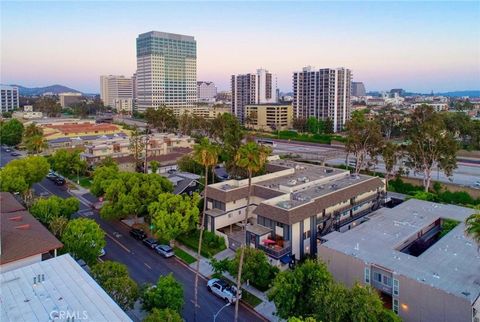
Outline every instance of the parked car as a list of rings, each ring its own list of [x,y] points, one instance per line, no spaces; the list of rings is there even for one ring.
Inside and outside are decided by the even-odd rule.
[[[8,152],[6,153],[13,151],[11,149],[7,148],[3,151]]]
[[[207,287],[208,291],[212,292],[212,293],[221,298],[226,302],[229,303],[234,303],[236,300],[236,292],[237,290],[235,286],[233,286],[229,285],[226,281],[215,278],[214,279],[210,279],[207,283]],[[240,299],[241,297],[241,292],[240,294]]]
[[[49,172],[46,177],[48,179],[54,181],[58,176],[53,172]]]
[[[174,256],[174,252],[173,248],[168,245],[157,245],[155,248],[156,252],[163,256],[163,257],[168,258]]]
[[[66,182],[64,178],[60,177],[55,177],[57,178],[53,179],[54,183],[57,185],[61,186],[65,184]]]
[[[13,152],[9,155],[16,157],[16,156],[20,156],[20,153],[16,152]]]
[[[143,238],[143,243],[148,247],[150,248],[155,249],[155,248],[158,244],[157,245],[157,240],[153,238],[145,238],[144,240]]]
[[[140,229],[132,228],[130,231],[130,235],[136,239],[139,240],[143,240],[147,238],[147,237],[146,233],[142,230]]]

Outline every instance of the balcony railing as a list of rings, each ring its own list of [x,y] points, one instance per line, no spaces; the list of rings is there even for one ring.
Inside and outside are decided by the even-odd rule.
[[[262,245],[258,245],[258,247],[257,248],[262,250],[263,251],[268,255],[276,259],[278,259],[290,253],[291,253],[291,243],[284,240],[284,244],[282,248],[277,248],[278,246],[271,247]]]

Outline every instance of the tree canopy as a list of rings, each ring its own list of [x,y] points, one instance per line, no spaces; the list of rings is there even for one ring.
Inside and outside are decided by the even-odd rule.
[[[29,156],[22,159],[16,159],[9,162],[4,168],[0,170],[0,185],[1,191],[16,192],[20,192],[28,195],[33,184],[42,180],[48,173],[50,166],[46,159],[40,156]]]
[[[142,304],[142,308],[150,312],[155,308],[160,309],[171,309],[178,313],[180,312],[184,304],[183,289],[182,285],[176,281],[171,272],[170,274],[164,276],[160,276],[156,285],[155,286],[157,287],[147,286],[141,296]]]
[[[101,250],[105,245],[105,233],[94,220],[86,218],[78,218],[69,221],[62,235],[61,240],[63,242],[65,250],[71,254],[75,259],[83,259],[88,264],[96,263],[95,262],[99,255]]]
[[[179,313],[174,310],[168,308],[162,309],[153,308],[153,309],[149,315],[142,321],[145,322],[182,322],[184,321],[181,317]]]
[[[0,121],[0,139],[1,143],[10,146],[14,146],[18,144],[22,141],[23,131],[24,133],[24,127],[22,123],[16,119],[11,119],[7,121]]]
[[[51,117],[55,117],[59,115],[61,113],[62,109],[61,105],[59,103],[56,99],[49,97],[42,97],[34,102],[33,107],[34,111],[38,111],[42,112],[48,116]]]
[[[65,176],[74,176],[78,174],[81,175],[86,171],[87,165],[86,161],[81,160],[80,156],[81,150],[74,150],[58,149],[49,159],[52,169],[60,173]]]
[[[46,199],[43,198],[37,199],[29,209],[32,215],[40,221],[46,225],[50,225],[53,219],[59,217],[63,217],[68,220],[71,218],[72,214],[78,211],[80,202],[77,198],[71,197],[64,199],[57,196],[52,196]]]
[[[173,240],[180,235],[193,230],[196,228],[199,221],[199,210],[198,206],[200,199],[199,195],[195,193],[192,197],[185,195],[175,195],[171,193],[163,193],[158,196],[157,200],[151,203],[148,207],[148,209],[155,234],[167,240]]]

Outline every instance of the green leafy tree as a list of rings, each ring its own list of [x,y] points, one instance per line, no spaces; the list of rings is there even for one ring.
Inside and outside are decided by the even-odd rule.
[[[182,285],[176,281],[171,272],[170,274],[160,277],[155,287],[147,287],[141,296],[143,309],[150,312],[155,308],[160,309],[164,309],[168,308],[173,310],[176,312],[180,312],[184,304],[183,291]]]
[[[116,161],[110,156],[107,156],[107,157],[103,159],[99,162],[97,164],[96,168],[103,167],[111,167],[116,170],[118,171],[118,165]]]
[[[100,212],[101,218],[109,220],[131,217],[137,220],[138,216],[148,215],[148,207],[150,203],[157,200],[158,196],[163,193],[172,191],[173,187],[170,181],[165,177],[154,174],[119,172],[107,166],[104,170],[95,170],[92,188],[96,195],[103,193],[105,203]],[[102,176],[112,174],[113,178],[108,178],[103,182],[99,182],[98,174]]]
[[[38,154],[44,151],[48,146],[47,142],[46,141],[43,136],[38,135],[30,137],[26,138],[25,137],[23,142],[25,146],[25,147],[30,154]]]
[[[0,171],[0,185],[1,191],[14,192],[20,192],[26,201],[32,198],[31,188],[33,184],[41,181],[48,173],[50,166],[45,158],[38,156],[31,156],[21,159],[17,159],[10,162],[2,169]]]
[[[69,220],[67,218],[60,216],[61,217],[56,217],[52,218],[49,224],[49,228],[52,233],[58,238],[61,239],[62,234],[65,230]]]
[[[258,144],[254,142],[248,142],[238,148],[235,158],[236,166],[245,170],[248,174],[248,190],[247,205],[249,206],[250,204],[252,193],[252,175],[264,168],[268,157],[271,152],[267,147]],[[237,280],[237,294],[235,304],[235,321],[238,321],[238,310],[240,290],[241,290],[242,272],[244,259],[245,247],[241,247],[238,269]],[[248,218],[250,213],[250,207],[247,206],[243,223],[243,227],[246,227]],[[246,229],[245,232],[245,236],[243,239],[243,246],[245,245],[246,237]]]
[[[278,272],[278,268],[270,264],[267,257],[263,251],[255,248],[247,247],[244,251],[244,261],[242,273],[242,283],[243,283],[248,281],[260,290],[267,290],[269,287],[271,282]],[[241,254],[241,249],[237,249],[235,258],[232,261],[229,267],[229,271],[233,276],[237,276]]]
[[[319,133],[319,126],[317,118],[313,117],[309,117],[307,120],[307,124],[308,132],[315,134]]]
[[[197,162],[195,160],[191,155],[185,155],[179,159],[177,163],[178,167],[181,171],[193,173],[200,175],[204,174],[203,170],[204,170],[203,166]]]
[[[294,118],[293,121],[292,127],[299,132],[303,133],[307,131],[308,128],[307,123],[307,119],[305,118],[299,117],[301,118]]]
[[[300,316],[305,317],[312,316],[316,310],[317,303],[315,299],[318,297],[318,293],[323,294],[329,287],[333,280],[325,265],[316,261],[310,260],[306,260],[303,264],[296,266],[294,270],[289,270],[281,272],[275,278],[272,288],[267,297],[275,303],[277,310],[277,315],[281,318],[286,319],[292,316]]]
[[[199,195],[195,193],[192,197],[185,195],[175,195],[171,193],[163,193],[158,196],[157,200],[153,202],[148,206],[154,233],[168,240],[173,241],[180,235],[195,229],[199,220],[199,210],[198,206],[200,199]]]
[[[407,136],[409,143],[406,148],[408,162],[408,166],[416,172],[423,174],[423,187],[427,193],[431,183],[433,168],[436,166],[444,172],[446,176],[451,176],[456,166],[456,154],[458,147],[452,133],[448,132],[443,118],[440,114],[434,111],[433,107],[426,105],[422,105],[414,110],[407,125]]]
[[[316,308],[313,314],[316,320],[320,321],[341,322],[348,320],[347,318],[349,310],[349,304],[347,300],[349,293],[348,289],[339,283],[332,282],[323,285],[313,291],[313,301],[316,305]]]
[[[83,175],[87,167],[86,161],[82,160],[80,156],[81,150],[78,149],[74,150],[58,149],[49,159],[50,163],[53,170],[60,173],[65,176],[74,176]]]
[[[148,108],[145,113],[145,119],[148,124],[158,129],[162,133],[168,130],[174,130],[177,126],[177,120],[174,114],[173,109],[163,106],[156,109]]]
[[[105,195],[106,189],[110,186],[111,182],[119,177],[120,173],[118,170],[118,167],[115,163],[115,166],[98,166],[94,171],[92,184],[90,188],[91,193],[98,197]]]
[[[380,318],[384,310],[383,304],[376,290],[369,286],[362,286],[356,283],[353,288],[349,292],[347,299],[349,306],[349,321],[368,322],[380,322]]]
[[[181,317],[179,313],[174,310],[168,308],[164,309],[160,309],[154,308],[153,309],[149,315],[142,321],[145,322],[182,322],[184,321]]]
[[[29,210],[33,216],[39,220],[46,225],[49,225],[53,219],[60,217],[66,218],[67,220],[71,218],[72,214],[79,210],[79,201],[77,198],[71,197],[64,199],[57,196],[52,196],[46,199],[41,198],[35,201]]]
[[[229,258],[225,258],[220,260],[218,260],[214,257],[212,257],[209,263],[214,273],[213,276],[219,278],[224,274],[222,273],[229,271],[229,270],[231,266],[231,261]]]
[[[35,124],[36,123],[31,123],[26,127],[23,135],[26,138],[39,135],[43,135],[43,129]]]
[[[33,104],[33,107],[34,111],[39,111],[45,114],[50,117],[55,117],[61,114],[62,108],[58,101],[56,99],[49,97],[43,97],[39,99]]]
[[[133,308],[135,302],[139,296],[139,291],[138,286],[129,276],[128,271],[126,266],[117,262],[109,261],[105,261],[94,265],[91,270],[92,276],[117,303],[121,308],[125,310]]]
[[[379,124],[381,132],[383,136],[386,140],[390,140],[393,137],[398,137],[402,135],[404,124],[405,115],[402,111],[392,107],[392,106],[388,105],[388,106],[382,108],[378,111],[378,115],[375,117],[375,121]]]
[[[316,322],[318,321],[313,318],[311,317],[308,317],[305,319],[297,317],[290,317],[288,320],[288,322]]]
[[[75,259],[83,259],[87,264],[91,264],[95,262],[99,255],[101,250],[105,245],[105,234],[104,232],[95,221],[87,218],[80,218],[69,221],[63,233],[61,241],[63,242],[65,250],[71,254]]]
[[[367,162],[367,157],[370,156],[370,158],[375,159],[379,153],[382,145],[382,137],[379,126],[377,122],[367,120],[363,112],[354,112],[352,115],[352,119],[347,122],[346,127],[347,136],[346,149],[347,153],[351,153],[356,157],[355,174],[359,174],[360,170],[363,169]]]
[[[154,160],[150,162],[150,166],[151,172],[155,174],[158,170],[160,166],[160,163],[158,161]]]
[[[208,183],[208,179],[209,169],[213,168],[217,164],[218,160],[218,148],[210,143],[210,142],[207,138],[203,138],[199,144],[194,145],[194,161],[204,167],[205,181],[206,185]],[[198,248],[196,259],[196,269],[194,291],[194,311],[195,321],[197,312],[198,302],[198,285],[199,273],[200,265],[199,267],[200,260],[201,250],[203,239],[203,234],[205,227],[205,216],[207,204],[207,196],[208,190],[207,187],[204,191],[203,207],[202,216],[200,223],[200,230]]]
[[[473,214],[468,217],[465,222],[465,233],[475,241],[480,249],[480,206],[476,205],[476,213]]]
[[[324,128],[324,133],[327,134],[333,134],[334,132],[333,128],[334,126],[333,120],[329,117],[325,119]]]
[[[388,141],[384,145],[381,152],[385,167],[385,176],[386,186],[387,190],[390,178],[394,177],[396,172],[395,171],[396,166],[398,161],[401,156],[402,151],[400,147],[392,142]]]
[[[23,133],[24,131],[24,127],[22,123],[16,119],[11,119],[5,122],[3,120],[0,124],[0,139],[1,143],[10,146],[14,146],[19,144],[22,140]]]

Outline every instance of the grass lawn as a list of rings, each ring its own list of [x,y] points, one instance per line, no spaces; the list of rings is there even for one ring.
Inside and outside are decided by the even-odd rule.
[[[86,177],[80,177],[80,186],[82,186],[84,188],[88,189],[90,188],[92,184],[92,180],[90,178]]]
[[[196,260],[196,259],[186,252],[181,249],[177,247],[174,247],[175,255],[182,260],[188,264],[191,264],[195,262]]]
[[[223,238],[217,236],[213,233],[204,230],[204,235],[202,245],[201,255],[207,258],[210,258],[226,248]],[[178,237],[177,240],[178,241],[187,247],[197,252],[198,251],[198,247],[199,231],[195,231]]]
[[[250,293],[244,289],[242,289],[242,296],[241,300],[245,302],[251,306],[254,307],[262,303],[262,300]]]

